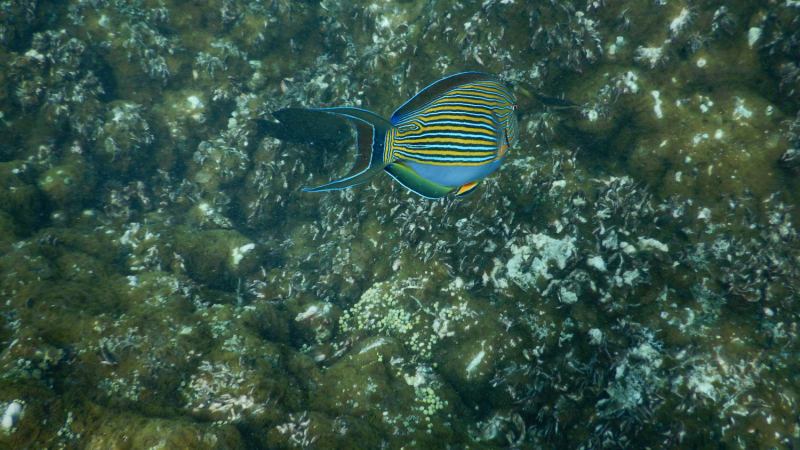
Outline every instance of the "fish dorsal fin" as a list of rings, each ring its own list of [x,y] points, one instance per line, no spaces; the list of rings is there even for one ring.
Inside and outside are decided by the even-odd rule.
[[[365,110],[354,108],[323,108],[311,110],[339,115],[348,119],[355,126],[357,133],[357,158],[352,168],[343,178],[319,187],[303,189],[312,192],[342,189],[365,182],[378,173],[386,166],[384,162],[386,135],[391,128],[389,122],[377,115]]]
[[[401,162],[397,161],[385,167],[385,171],[401,184],[413,192],[421,196],[432,199],[437,199],[445,196],[455,188],[438,185],[423,178],[407,165]]]
[[[482,81],[495,81],[494,78],[484,73],[476,72],[464,72],[445,78],[434,83],[422,90],[395,111],[391,118],[391,124],[396,125],[407,117],[418,111],[423,109],[432,102],[436,100],[449,91],[461,85]]]

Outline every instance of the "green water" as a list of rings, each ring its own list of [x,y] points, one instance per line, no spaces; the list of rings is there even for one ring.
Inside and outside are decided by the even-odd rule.
[[[5,413],[0,431],[1,449],[294,449],[524,449],[661,448],[792,449],[800,445],[799,393],[800,253],[792,212],[800,196],[800,6],[797,2],[597,2],[451,1],[89,2],[73,0],[60,3],[0,2],[0,415],[22,404],[22,414]],[[354,146],[306,146],[259,137],[250,118],[267,118],[279,108],[355,106],[386,116],[431,82],[462,71],[485,71],[505,83],[519,99],[520,139],[502,165],[469,196],[432,201],[416,196],[382,173],[361,186],[321,194],[300,191],[342,177],[355,159]]]

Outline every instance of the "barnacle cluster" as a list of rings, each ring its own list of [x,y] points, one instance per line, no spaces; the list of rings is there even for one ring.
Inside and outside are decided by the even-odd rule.
[[[795,222],[800,166],[798,2],[526,2],[518,0],[395,2],[292,1],[187,3],[71,0],[61,5],[8,0],[0,9],[0,234],[0,448],[147,448],[166,442],[180,448],[482,448],[796,448],[800,443],[798,412],[800,249]],[[520,140],[500,169],[468,196],[433,201],[415,196],[384,174],[347,190],[310,194],[300,190],[336,179],[351,163],[355,138],[305,145],[260,136],[254,122],[281,108],[355,106],[384,116],[442,76],[470,70],[492,73],[509,86],[519,100]]]

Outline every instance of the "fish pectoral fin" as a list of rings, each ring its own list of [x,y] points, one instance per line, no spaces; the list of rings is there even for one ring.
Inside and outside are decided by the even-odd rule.
[[[460,187],[456,193],[455,197],[461,197],[465,196],[474,192],[481,180],[477,180],[479,181],[474,181],[466,184]]]
[[[387,166],[384,161],[386,135],[391,128],[391,124],[384,119],[368,111],[355,108],[323,108],[310,111],[321,112],[346,118],[355,126],[357,133],[357,157],[352,169],[343,178],[321,186],[303,189],[308,192],[315,192],[342,189],[362,183],[373,177]]]
[[[432,199],[437,199],[445,196],[455,188],[439,185],[419,176],[412,168],[401,162],[397,161],[387,166],[384,170],[402,185],[413,192],[421,196]]]
[[[499,119],[494,111],[492,111],[492,122],[493,120],[497,155],[500,155],[502,153],[503,145],[503,139],[505,139],[505,132]]]

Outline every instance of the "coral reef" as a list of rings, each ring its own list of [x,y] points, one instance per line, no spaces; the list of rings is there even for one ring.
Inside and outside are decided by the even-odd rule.
[[[527,2],[511,0],[187,2],[70,1],[59,3],[8,0],[0,8],[0,321],[0,448],[395,449],[798,448],[800,249],[793,213],[800,198],[800,43],[798,2]],[[280,108],[354,106],[386,116],[425,86],[447,75],[470,70],[495,74],[519,99],[520,140],[501,168],[467,197],[424,200],[383,176],[346,190],[314,194],[301,191],[343,174],[354,158],[354,138],[306,145],[262,137],[256,122]]]

